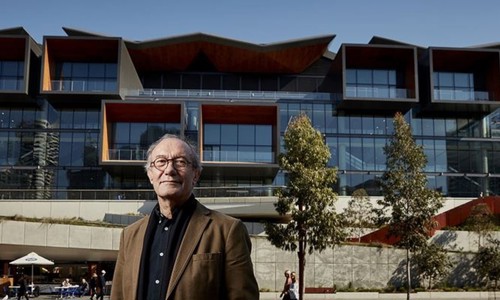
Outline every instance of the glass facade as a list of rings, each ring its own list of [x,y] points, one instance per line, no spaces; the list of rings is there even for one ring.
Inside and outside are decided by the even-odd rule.
[[[488,101],[489,99],[488,92],[484,91],[476,90],[474,86],[474,74],[472,73],[434,72],[433,76],[434,88],[434,99],[439,100],[469,101],[473,100],[482,101]]]
[[[476,197],[479,193],[500,194],[500,110],[478,113],[469,117],[445,111],[447,102],[431,114],[421,114],[417,102],[431,103],[433,99],[475,105],[474,101],[492,100],[496,87],[485,79],[500,73],[499,66],[489,66],[487,62],[468,72],[452,72],[448,70],[463,70],[439,59],[438,70],[420,74],[424,68],[415,68],[418,64],[428,66],[430,62],[413,61],[413,50],[398,54],[391,48],[386,54],[383,46],[378,45],[372,55],[356,57],[372,51],[368,46],[344,47],[350,62],[323,57],[304,65],[302,72],[288,75],[285,67],[275,71],[268,66],[261,71],[229,63],[226,72],[219,72],[209,57],[200,58],[184,69],[146,65],[128,68],[140,62],[131,50],[131,60],[122,66],[121,56],[116,64],[86,59],[84,52],[77,55],[82,61],[47,61],[51,78],[41,78],[42,85],[51,82],[51,93],[32,93],[21,103],[6,91],[23,89],[25,63],[21,61],[0,60],[0,97],[5,101],[0,106],[0,189],[14,189],[41,199],[59,197],[87,197],[86,190],[93,192],[96,200],[100,191],[116,189],[151,190],[142,166],[148,146],[165,133],[183,135],[193,142],[200,151],[207,168],[198,188],[204,191],[210,188],[247,187],[264,190],[286,184],[286,175],[277,170],[277,152],[283,151],[283,134],[291,118],[303,112],[311,119],[313,126],[321,132],[331,152],[329,166],[338,168],[337,193],[349,196],[355,189],[364,188],[372,195],[381,194],[376,182],[386,169],[386,158],[383,150],[393,133],[394,103],[401,104],[416,140],[424,149],[428,162],[426,169],[430,187],[452,197]],[[125,88],[112,99],[87,98],[77,92],[116,92],[118,81]],[[146,113],[123,107],[133,103],[144,110],[151,101],[165,102],[157,110],[165,109],[165,113],[148,108]],[[112,104],[108,111],[102,112],[101,101]],[[234,116],[222,115],[218,110],[237,112]],[[388,106],[388,110],[371,110],[375,105]],[[236,169],[241,166],[248,167],[243,175]],[[160,57],[146,51],[151,61]],[[350,102],[353,107],[341,107],[342,101]],[[394,60],[380,59],[395,54]],[[29,72],[42,72],[35,67]],[[244,69],[231,72],[231,67]],[[138,92],[139,80],[143,90]],[[367,106],[358,108],[357,102]]]
[[[413,135],[418,143],[423,146],[428,162],[424,172],[428,172],[429,187],[442,191],[444,195],[458,197],[475,197],[487,186],[490,193],[498,194],[500,186],[500,178],[490,178],[487,174],[498,174],[499,167],[500,143],[491,136],[498,138],[498,113],[478,119],[446,118],[417,118],[411,110],[406,116],[412,126]],[[281,132],[283,136],[286,122],[289,118],[302,112],[310,116],[313,125],[324,133],[325,140],[330,149],[331,155],[329,166],[338,168],[339,172],[338,190],[341,195],[348,195],[355,189],[364,188],[372,195],[380,195],[375,181],[386,169],[386,159],[383,149],[393,132],[392,115],[382,116],[331,116],[332,110],[314,111],[315,104],[320,108],[322,104],[289,103],[280,103]],[[325,120],[328,120],[329,127],[324,129]],[[282,177],[275,182],[284,182]]]
[[[174,123],[152,123],[136,122],[132,123],[124,122],[118,122],[116,123],[112,123],[111,136],[112,134],[112,144],[110,148],[110,160],[146,160],[146,153],[149,145],[165,134],[170,133],[168,134],[180,135],[180,124]]]
[[[243,162],[259,162],[274,163],[274,154],[272,150],[273,141],[272,138],[272,125],[266,125],[229,124],[204,124],[204,131],[203,160],[208,161]]]
[[[22,90],[24,87],[24,61],[10,61],[0,60],[0,90]]]
[[[99,165],[100,110],[96,109],[57,109],[45,102],[40,108],[0,108],[0,185],[7,188],[24,188],[33,189],[42,187],[61,190],[70,189],[131,188],[148,185],[142,174],[110,173]],[[428,174],[429,186],[442,191],[445,196],[472,197],[487,189],[489,193],[500,193],[500,178],[491,175],[500,174],[499,112],[481,118],[418,118],[410,111],[406,116],[410,123],[417,142],[423,146],[428,162],[425,170]],[[289,118],[304,112],[311,118],[313,126],[323,133],[332,155],[328,165],[339,169],[338,192],[342,195],[348,195],[355,189],[363,187],[372,195],[379,195],[376,180],[385,170],[385,156],[383,149],[393,132],[392,116],[366,115],[334,116],[335,107],[331,103],[319,102],[298,103],[294,101],[279,100],[280,120],[279,128],[282,136]],[[256,162],[275,163],[272,148],[272,125],[226,124],[203,124],[203,160],[225,162]],[[164,133],[181,134],[181,125],[174,123],[149,123],[117,122],[111,124],[111,133],[110,159],[125,160],[142,160],[149,144]],[[202,186],[241,185],[265,185],[270,183],[265,178],[251,177],[244,179],[221,178],[215,181],[208,179],[204,181]],[[197,137],[196,109],[190,108],[193,123],[184,129]],[[284,176],[279,172],[274,181],[275,185],[284,184]]]
[[[407,98],[407,93],[406,89],[400,88],[398,86],[396,70],[370,69],[346,69],[346,96],[356,98]]]
[[[117,63],[95,63],[73,62],[61,62],[55,64],[55,76],[52,82],[52,91],[83,91],[87,92],[98,91],[116,91],[117,87]]]

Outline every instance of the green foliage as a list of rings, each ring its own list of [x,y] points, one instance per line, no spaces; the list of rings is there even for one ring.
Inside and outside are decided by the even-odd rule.
[[[26,217],[18,215],[12,216],[0,216],[0,222],[5,221],[15,221],[30,222],[34,222],[48,224],[57,224],[76,225],[96,227],[121,228],[125,227],[127,225],[119,224],[114,224],[102,221],[93,221],[85,220],[81,218],[77,217],[69,218],[42,218]]]
[[[433,217],[443,205],[443,201],[439,193],[427,188],[427,179],[424,171],[427,161],[422,146],[417,145],[412,135],[410,126],[405,120],[402,114],[396,113],[394,120],[394,127],[395,131],[388,145],[383,148],[387,158],[387,170],[380,181],[384,198],[378,201],[380,207],[377,211],[379,223],[389,224],[389,234],[400,238],[398,245],[403,248],[414,252],[425,244],[435,225],[432,221]],[[389,208],[391,213],[387,214]]]
[[[373,206],[366,190],[361,188],[356,190],[352,194],[351,199],[348,203],[348,207],[344,210],[343,215],[346,221],[346,225],[349,229],[350,236],[355,236],[359,241],[363,233],[365,228],[370,228],[374,227],[374,221],[375,217],[373,213]]]
[[[480,279],[487,279],[494,282],[494,287],[496,291],[500,277],[500,241],[496,239],[489,239],[489,245],[480,247],[479,251],[475,258],[475,263]]]
[[[427,188],[427,178],[424,172],[427,160],[422,146],[417,145],[412,135],[410,127],[401,113],[396,113],[394,120],[394,133],[389,142],[384,148],[387,159],[387,169],[380,181],[383,198],[378,201],[379,206],[376,210],[379,224],[385,224],[389,226],[388,234],[399,239],[396,246],[406,249],[406,262],[407,300],[411,289],[411,270],[410,265],[411,253],[425,247],[428,239],[435,227],[435,223],[432,218],[443,205],[443,201],[439,193]]]
[[[452,266],[450,259],[447,254],[446,250],[444,250],[441,246],[434,244],[430,244],[423,247],[417,251],[413,257],[413,260],[416,267],[417,271],[421,278],[428,281],[427,289],[433,288],[436,283],[441,279],[447,276]]]
[[[313,128],[308,117],[303,114],[291,120],[284,135],[284,143],[285,153],[280,154],[279,161],[280,168],[285,171],[288,176],[288,181],[285,188],[277,192],[278,200],[275,204],[276,211],[281,215],[288,215],[292,220],[286,224],[277,224],[269,223],[265,224],[265,230],[269,241],[276,247],[289,251],[297,251],[299,266],[299,299],[303,299],[305,252],[311,254],[315,251],[321,252],[327,247],[340,243],[345,237],[342,227],[343,223],[340,216],[336,214],[334,206],[337,196],[332,188],[336,180],[336,169],[326,168],[330,155],[329,148],[324,142],[322,134],[317,130]]]
[[[287,251],[294,251],[298,248],[299,237],[302,233],[308,246],[307,250],[309,254],[316,250],[323,251],[326,247],[340,242],[344,238],[340,218],[336,213],[333,205],[337,196],[332,187],[336,180],[336,169],[327,168],[326,165],[330,157],[329,149],[324,143],[321,133],[313,128],[307,116],[301,115],[291,120],[284,137],[285,153],[280,155],[280,167],[287,172],[289,180],[286,188],[277,192],[278,201],[275,205],[276,211],[281,215],[290,214],[291,220],[287,225],[271,224],[265,224],[266,232],[272,244]]]
[[[496,219],[494,215],[486,203],[480,203],[472,207],[471,212],[469,216],[465,222],[463,228],[466,230],[476,232],[478,235],[478,247],[482,246],[481,240],[483,239],[491,238],[492,232],[496,230],[497,227],[495,223]]]

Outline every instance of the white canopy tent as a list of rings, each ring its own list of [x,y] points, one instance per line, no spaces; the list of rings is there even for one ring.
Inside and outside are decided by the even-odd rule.
[[[55,263],[41,256],[34,252],[32,252],[22,257],[10,262],[9,264],[16,265],[31,265],[31,282],[33,285],[34,269],[34,265],[52,265]]]

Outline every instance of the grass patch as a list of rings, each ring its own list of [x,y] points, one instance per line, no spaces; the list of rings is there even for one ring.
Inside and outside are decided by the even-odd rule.
[[[88,226],[97,227],[118,228],[122,228],[126,225],[119,224],[115,224],[102,221],[91,221],[80,218],[72,217],[74,218],[37,218],[27,217],[16,215],[12,216],[0,216],[0,221],[15,221],[34,222],[46,224],[60,224],[71,225]]]

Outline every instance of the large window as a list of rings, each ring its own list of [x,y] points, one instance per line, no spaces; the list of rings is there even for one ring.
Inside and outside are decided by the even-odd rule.
[[[203,159],[207,161],[227,161],[250,162],[274,162],[274,157],[272,149],[272,125],[228,124],[204,124],[204,136]]]
[[[434,99],[439,100],[444,100],[467,101],[476,100],[485,101],[489,100],[488,92],[484,91],[476,91],[474,87],[474,73],[442,72],[434,72],[433,76],[434,86]]]
[[[165,134],[169,133],[176,135],[180,134],[180,123],[144,123],[140,122],[134,123],[122,122],[112,123],[112,140],[110,146],[110,160],[146,160],[145,154],[150,144],[151,144]]]
[[[360,69],[346,69],[346,97],[363,98],[407,98],[407,93],[406,89],[398,88],[397,81],[397,75],[396,70]]]
[[[62,62],[56,64],[56,69],[55,78],[52,82],[52,90],[65,91],[84,91],[88,92],[97,91],[116,91],[117,87],[117,63],[93,63],[71,62]]]
[[[24,87],[24,61],[0,61],[0,90],[22,90]]]

